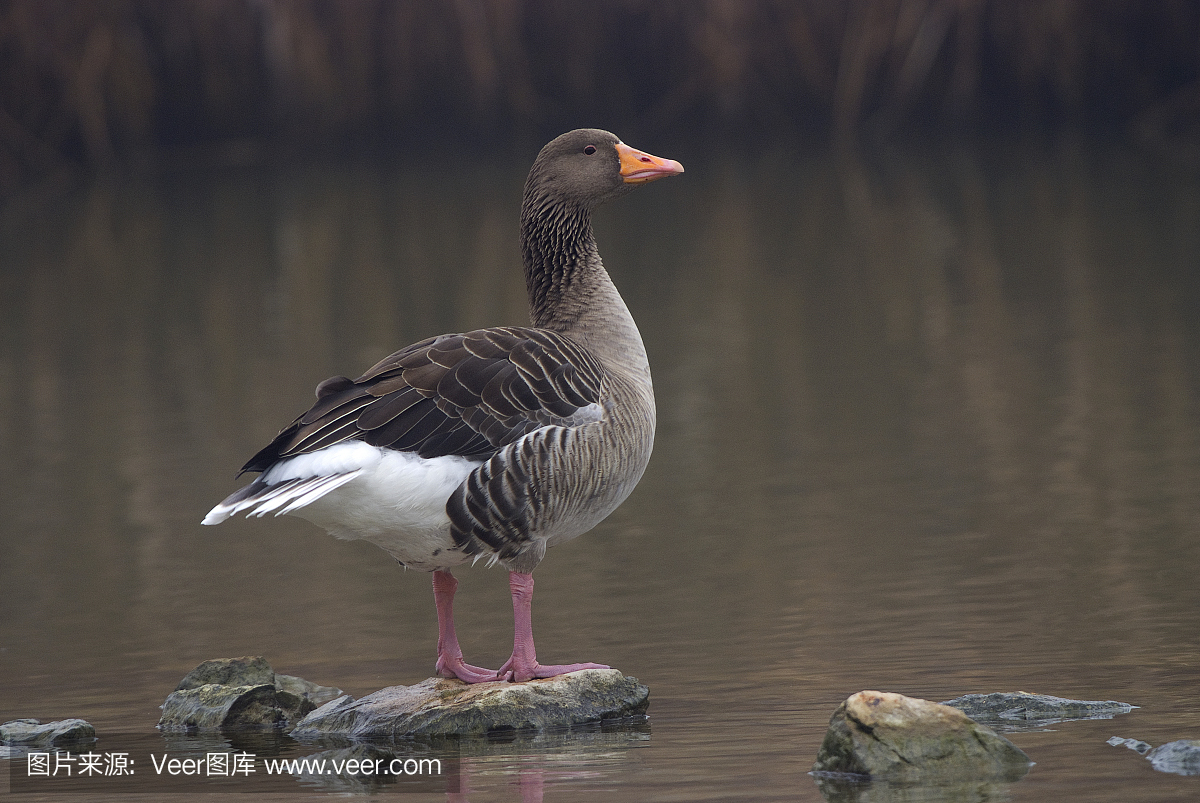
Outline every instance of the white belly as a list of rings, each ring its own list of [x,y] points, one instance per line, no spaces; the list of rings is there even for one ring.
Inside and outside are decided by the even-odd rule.
[[[453,550],[454,544],[450,534],[450,522],[445,510],[447,498],[480,463],[456,456],[422,458],[412,453],[378,449],[379,458],[370,460],[358,477],[290,513],[319,525],[336,537],[348,540],[367,540],[383,548],[406,566],[422,570],[449,568],[467,561],[470,557]]]

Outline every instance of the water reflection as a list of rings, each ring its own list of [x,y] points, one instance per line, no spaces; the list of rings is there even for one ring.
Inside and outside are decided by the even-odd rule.
[[[1013,800],[1012,795],[1004,784],[986,781],[978,781],[936,786],[907,785],[884,782],[869,782],[817,777],[814,782],[827,803],[984,803]]]
[[[602,253],[642,328],[655,373],[661,425],[654,459],[638,494],[592,535],[552,553],[539,573],[539,648],[617,665],[652,686],[656,728],[645,758],[592,782],[554,773],[547,790],[619,789],[632,800],[667,790],[759,799],[798,791],[819,799],[807,772],[830,711],[851,692],[876,687],[940,700],[968,692],[1024,689],[1084,698],[1123,698],[1184,728],[1200,726],[1184,699],[1196,683],[1200,552],[1200,319],[1200,182],[1120,149],[1070,143],[1051,148],[958,150],[865,156],[816,152],[692,158],[681,182],[638,193],[603,211],[596,225]],[[67,201],[3,224],[0,373],[1,586],[0,717],[78,715],[117,727],[152,727],[158,704],[186,669],[209,657],[267,653],[275,665],[359,693],[428,676],[436,634],[426,577],[401,573],[370,546],[340,544],[294,520],[242,523],[215,535],[198,527],[199,516],[233,488],[232,471],[307,403],[315,383],[332,374],[358,372],[392,349],[432,333],[525,320],[515,224],[524,166],[467,161],[432,172],[402,164],[327,165],[279,172],[189,173],[92,185]],[[475,663],[500,663],[511,626],[500,575],[472,571],[460,592],[465,647]],[[1040,767],[1015,789],[1094,770],[1071,764],[1051,769]]]

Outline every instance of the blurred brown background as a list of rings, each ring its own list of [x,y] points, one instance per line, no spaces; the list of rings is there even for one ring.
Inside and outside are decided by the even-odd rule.
[[[796,134],[894,136],[907,133],[1040,131],[1071,127],[1118,134],[1193,161],[1200,122],[1200,4],[1187,0],[639,0],[354,0],[12,0],[0,4],[0,191],[8,192],[68,166],[134,163],[173,148],[214,145],[230,159],[284,146],[342,150],[436,136],[517,138],[528,145],[576,125],[602,125],[628,132],[776,137]]]

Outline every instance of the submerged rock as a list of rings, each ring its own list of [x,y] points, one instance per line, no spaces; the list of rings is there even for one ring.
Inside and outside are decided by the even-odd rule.
[[[258,656],[205,661],[188,673],[165,701],[158,727],[165,731],[203,732],[224,729],[282,729],[288,727],[322,704],[341,695],[340,689],[318,685],[297,677],[276,674],[264,657]]]
[[[78,743],[94,741],[96,737],[94,726],[82,719],[74,718],[46,723],[29,718],[14,720],[0,725],[0,744],[30,748],[64,747]]]
[[[1200,775],[1200,739],[1187,739],[1170,742],[1155,748],[1143,741],[1115,736],[1107,740],[1107,744],[1114,746],[1124,746],[1142,755],[1150,762],[1156,771],[1188,776]]]
[[[1118,737],[1113,737],[1107,740],[1107,744],[1114,746],[1124,746],[1144,756],[1148,752],[1152,749],[1152,745],[1140,740]]]
[[[1137,707],[1126,703],[1115,701],[1084,701],[1024,692],[969,694],[941,703],[960,710],[976,721],[1108,719],[1116,715],[1128,713]]]
[[[412,686],[388,687],[355,701],[347,696],[333,701],[310,713],[290,734],[293,738],[310,739],[326,736],[377,739],[390,739],[418,735],[468,736],[565,727],[644,715],[649,703],[648,687],[614,669],[589,669],[547,679],[536,679],[521,683],[491,682],[470,685],[455,679],[432,678]]]
[[[1026,754],[1009,741],[985,726],[975,722],[958,709],[929,701],[879,691],[862,691],[850,697],[835,711],[813,768],[817,773],[847,773],[895,782],[937,784],[966,780],[1012,781],[1024,777],[1031,762]]]
[[[1200,775],[1200,739],[1186,739],[1166,743],[1149,751],[1145,756],[1157,771],[1190,776]]]

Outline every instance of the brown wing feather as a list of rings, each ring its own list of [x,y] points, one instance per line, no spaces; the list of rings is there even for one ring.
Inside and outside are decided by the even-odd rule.
[[[431,338],[392,354],[355,380],[337,376],[319,385],[317,402],[248,462],[241,471],[262,471],[280,459],[355,438],[377,445],[430,457],[450,455],[485,458],[529,432],[547,425],[570,425],[581,409],[600,402],[605,372],[589,354],[566,337],[544,330],[502,327]]]

